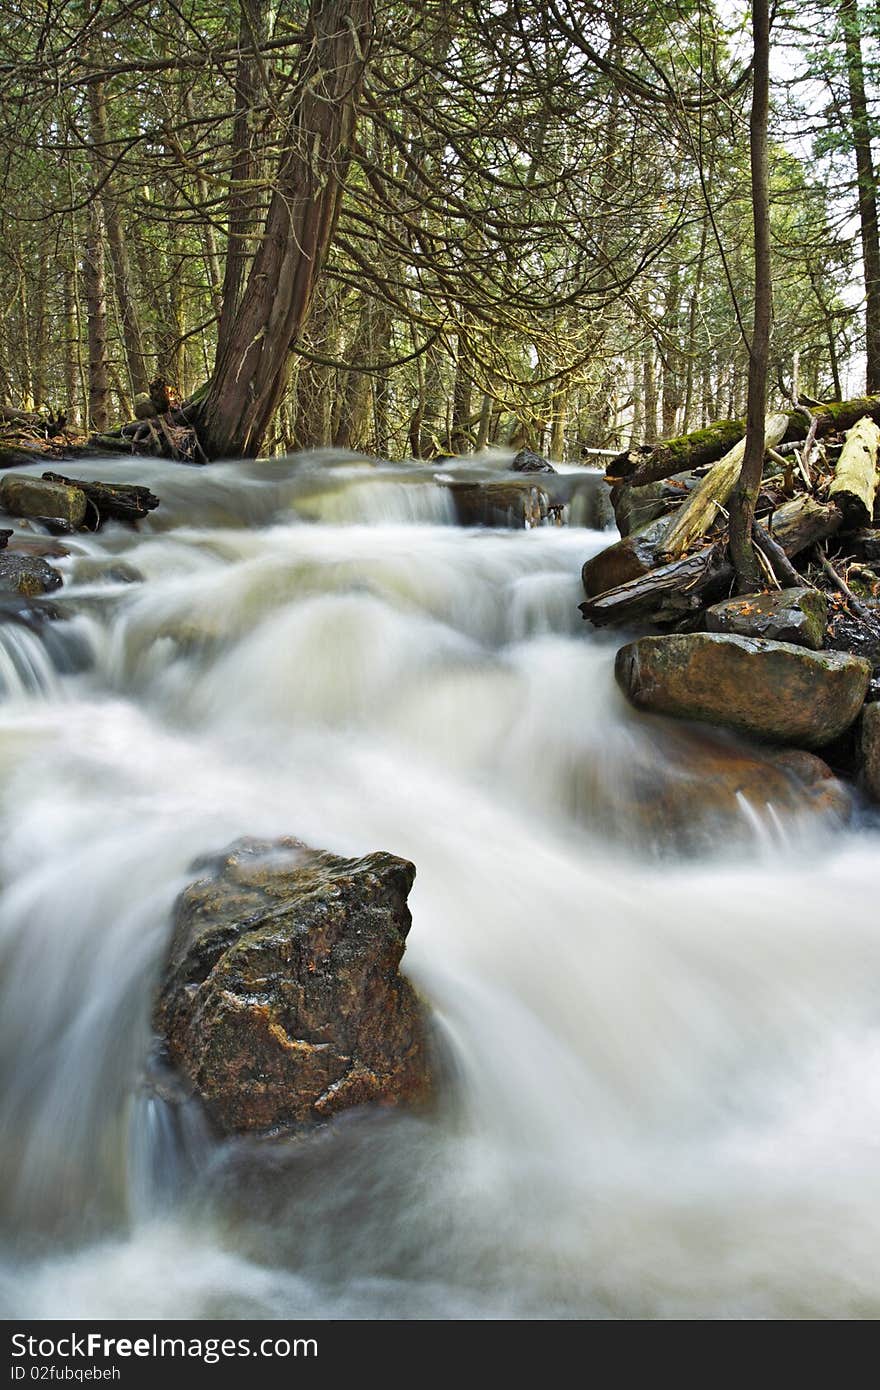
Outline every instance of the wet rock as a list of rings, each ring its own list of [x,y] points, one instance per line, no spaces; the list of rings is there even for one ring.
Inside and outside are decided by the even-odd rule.
[[[16,553],[7,549],[0,552],[0,591],[13,592],[26,597],[32,597],[54,591],[61,586],[63,581],[61,574],[44,560],[34,556]]]
[[[584,563],[582,570],[582,583],[587,597],[594,597],[649,572],[659,563],[658,554],[659,546],[669,527],[672,518],[662,515],[642,529],[609,546]]]
[[[86,517],[87,505],[86,494],[77,487],[49,481],[23,474],[7,474],[0,479],[0,509],[13,516],[55,521],[74,529],[82,525]]]
[[[554,474],[558,472],[546,458],[528,449],[522,449],[516,455],[511,464],[512,471],[524,473],[545,473]]]
[[[458,523],[466,527],[531,528],[540,525],[551,516],[551,501],[546,490],[525,480],[521,481],[493,481],[472,483],[454,482],[448,485],[452,494]]]
[[[617,654],[615,673],[618,683],[633,705],[653,712],[735,728],[765,740],[815,749],[831,742],[853,723],[863,704],[871,672],[869,662],[838,652],[813,652],[794,645],[761,639],[711,633],[694,633],[642,638],[623,647]]]
[[[858,744],[858,752],[860,779],[866,793],[873,802],[880,802],[880,704],[873,703],[865,706],[860,724]]]
[[[431,1090],[425,1013],[410,983],[397,972],[412,919],[406,902],[415,874],[412,864],[384,852],[352,860],[313,850],[293,839],[262,841],[245,839],[193,867],[203,874],[178,900],[172,944],[155,1010],[155,1026],[167,1045],[170,1060],[202,1100],[219,1128],[227,1132],[263,1131],[312,1123],[366,1102],[400,1103],[422,1100]]]
[[[616,522],[622,538],[628,536],[648,525],[652,521],[678,507],[700,480],[694,473],[686,472],[675,475],[667,480],[635,487],[623,482],[615,484],[611,489],[610,495]]]
[[[814,588],[799,587],[735,597],[714,605],[706,611],[706,626],[708,631],[766,638],[818,650],[823,647],[828,606],[825,594]]]

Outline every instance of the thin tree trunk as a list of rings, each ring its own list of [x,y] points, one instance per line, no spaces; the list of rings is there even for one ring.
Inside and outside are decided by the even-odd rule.
[[[467,316],[463,328],[458,337],[457,360],[453,391],[451,428],[450,433],[450,449],[453,454],[464,454],[471,451],[474,443],[471,428],[473,381],[473,368],[470,357],[467,333]]]
[[[494,402],[492,396],[487,392],[483,393],[478,429],[475,447],[477,451],[486,448],[489,442]]]
[[[104,226],[99,202],[93,199],[88,209],[87,239],[84,264],[84,278],[87,302],[89,359],[88,426],[99,434],[107,429],[109,417],[109,387],[107,353],[107,312],[104,252]]]
[[[654,347],[653,342],[649,342],[646,347],[643,358],[643,399],[644,421],[644,443],[654,443],[657,438],[657,386],[655,370]]]
[[[861,27],[857,0],[840,0],[840,10],[843,24],[850,107],[853,129],[853,139],[858,181],[858,206],[866,292],[866,342],[867,374],[866,389],[869,395],[880,393],[880,229],[878,223],[877,185],[871,147],[871,128],[866,93],[861,41]]]
[[[65,401],[64,408],[69,425],[79,424],[78,393],[78,364],[79,330],[76,301],[76,281],[73,269],[68,265],[64,274],[64,321],[65,325],[64,364]]]
[[[753,91],[750,121],[750,159],[754,233],[754,268],[755,292],[753,329],[749,357],[746,450],[737,487],[731,500],[730,519],[730,549],[740,593],[751,592],[760,586],[760,573],[751,538],[757,497],[762,475],[765,441],[765,423],[770,340],[772,325],[772,300],[769,190],[767,147],[770,35],[769,0],[752,0],[752,19],[754,54]]]
[[[102,183],[100,197],[113,276],[114,289],[121,322],[126,361],[132,389],[135,394],[147,392],[149,378],[137,300],[134,289],[134,279],[111,174],[107,171],[111,164],[109,127],[104,82],[92,82],[88,88],[92,146],[96,176]]]

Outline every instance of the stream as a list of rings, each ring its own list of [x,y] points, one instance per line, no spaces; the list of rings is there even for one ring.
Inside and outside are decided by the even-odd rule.
[[[880,933],[876,905],[878,824],[863,807],[846,830],[746,797],[723,835],[701,811],[698,778],[688,785],[690,734],[629,711],[613,682],[618,635],[593,632],[579,616],[581,564],[612,537],[574,524],[523,531],[460,528],[436,472],[326,454],[201,469],[148,460],[63,465],[66,474],[147,482],[162,502],[138,534],[116,526],[72,538],[57,602],[67,618],[40,631],[0,624],[0,1213],[0,1315],[9,1318],[877,1318],[880,1310]],[[442,1098],[431,1114],[349,1112],[305,1142],[213,1139],[194,1105],[171,1106],[146,1081],[152,997],[169,938],[172,907],[197,858],[243,836],[291,835],[346,856],[388,849],[418,866],[404,968],[434,1012],[447,1056]],[[671,847],[645,817],[659,777],[685,779],[693,836]]]

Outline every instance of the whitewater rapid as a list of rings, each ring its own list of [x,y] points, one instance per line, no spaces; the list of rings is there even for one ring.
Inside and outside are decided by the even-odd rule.
[[[735,841],[677,858],[643,835],[626,809],[636,773],[681,758],[681,746],[624,706],[612,679],[615,638],[586,630],[578,612],[580,564],[610,538],[575,526],[516,532],[456,528],[447,491],[420,473],[325,457],[197,470],[152,461],[81,466],[82,476],[138,475],[163,501],[143,530],[74,538],[59,599],[68,617],[46,635],[0,625],[0,1214],[4,1230],[0,1314],[7,1317],[819,1318],[880,1316],[880,931],[873,899],[878,830],[865,812],[844,832],[747,806]],[[417,864],[405,968],[438,1017],[450,1063],[444,1098],[435,1115],[349,1114],[306,1144],[214,1143],[194,1108],[171,1108],[144,1083],[152,992],[168,938],[171,907],[194,859],[243,835],[293,835],[346,856],[387,849]]]

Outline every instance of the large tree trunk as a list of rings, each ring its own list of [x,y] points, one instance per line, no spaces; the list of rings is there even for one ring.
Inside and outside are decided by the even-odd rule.
[[[218,356],[214,375],[196,419],[202,445],[207,457],[256,456],[286,384],[290,352],[307,319],[314,291],[333,237],[361,86],[373,31],[373,0],[312,0],[299,74],[292,94],[284,144],[285,149],[260,244],[227,343]]]
[[[254,110],[261,90],[261,76],[256,49],[267,39],[269,28],[268,6],[263,0],[240,0],[239,47],[235,81],[235,113],[233,121],[228,218],[228,238],[222,292],[222,308],[218,331],[218,358],[227,350],[246,280],[248,267],[259,232],[261,193],[259,185],[260,161],[254,138]]]
[[[772,299],[769,189],[767,144],[770,38],[769,0],[752,0],[752,18],[754,53],[753,91],[750,123],[750,156],[754,235],[754,272],[755,292],[753,330],[749,350],[746,444],[744,458],[730,508],[730,551],[740,592],[751,592],[760,586],[760,573],[752,541],[755,507],[761,481],[765,448],[765,425],[770,339],[772,327]]]
[[[843,25],[854,150],[857,168],[859,217],[866,290],[866,323],[867,393],[874,394],[880,392],[880,229],[878,223],[877,187],[871,147],[871,130],[866,94],[861,42],[861,28],[857,0],[839,0]]]

